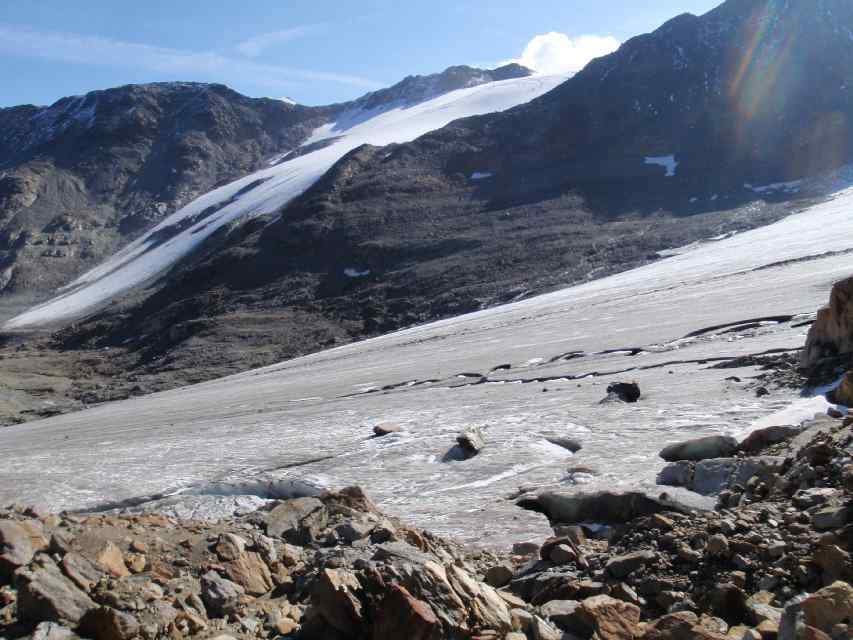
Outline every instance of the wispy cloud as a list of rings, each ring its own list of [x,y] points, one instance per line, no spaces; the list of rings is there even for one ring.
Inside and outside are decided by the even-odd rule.
[[[257,57],[265,50],[273,46],[286,43],[304,36],[317,28],[310,26],[299,26],[291,28],[260,34],[252,37],[238,44],[234,49],[239,53],[247,57]]]
[[[36,30],[26,26],[0,23],[0,53],[10,56],[23,56],[60,62],[137,69],[190,79],[206,79],[226,83],[236,81],[248,82],[271,89],[285,89],[311,82],[327,82],[369,89],[379,88],[385,85],[366,78],[262,63],[211,51],[190,51],[71,33]]]
[[[620,45],[620,41],[611,36],[583,35],[573,38],[563,33],[550,32],[536,36],[529,41],[520,57],[507,62],[516,62],[543,74],[558,74],[578,72],[593,59],[614,52]]]

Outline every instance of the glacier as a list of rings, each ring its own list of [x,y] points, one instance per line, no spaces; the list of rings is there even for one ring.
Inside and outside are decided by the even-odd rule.
[[[44,504],[55,509],[89,509],[144,502],[147,496],[191,497],[197,514],[199,495],[259,495],[253,487],[297,483],[318,488],[359,484],[388,512],[431,531],[488,547],[547,535],[545,517],[520,511],[510,496],[546,486],[580,490],[632,487],[655,491],[655,476],[663,463],[656,455],[666,445],[689,438],[720,433],[741,436],[757,425],[797,422],[830,406],[823,398],[777,388],[761,398],[745,382],[759,371],[753,366],[719,370],[714,364],[739,356],[797,351],[804,343],[809,318],[827,301],[832,282],[850,275],[853,240],[853,168],[840,173],[834,194],[774,224],[705,244],[693,245],[641,268],[508,305],[421,326],[198,385],[96,407],[73,414],[0,429],[0,501]],[[481,454],[467,461],[444,461],[460,429],[481,426],[487,443]],[[602,403],[609,382],[636,379],[644,395],[637,404]],[[546,441],[555,434],[580,439],[584,448],[574,455]],[[385,421],[402,425],[403,432],[373,439],[371,427]]]
[[[207,193],[169,216],[147,233],[59,291],[57,296],[7,321],[2,328],[9,331],[54,325],[78,318],[104,305],[123,292],[151,281],[200,245],[217,230],[233,221],[275,212],[307,189],[347,153],[364,144],[381,146],[409,141],[461,118],[504,110],[527,102],[551,90],[566,80],[568,75],[537,76],[495,82],[455,91],[415,104],[397,102],[371,110],[355,107],[345,112],[334,122],[318,128],[302,146],[306,149],[319,143],[327,143],[323,147],[287,160],[285,154],[273,159],[271,166]]]

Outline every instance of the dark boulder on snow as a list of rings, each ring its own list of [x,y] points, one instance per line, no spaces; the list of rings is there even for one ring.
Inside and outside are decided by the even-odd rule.
[[[611,384],[607,388],[607,396],[602,402],[619,401],[630,403],[634,403],[638,402],[641,396],[641,391],[637,382],[616,382]]]

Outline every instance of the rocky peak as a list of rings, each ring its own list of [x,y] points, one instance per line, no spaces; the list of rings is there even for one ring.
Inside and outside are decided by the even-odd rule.
[[[369,93],[354,102],[357,106],[369,110],[397,103],[409,105],[424,101],[454,90],[473,87],[491,82],[529,76],[532,71],[518,64],[512,63],[493,70],[487,70],[466,66],[452,66],[440,73],[423,76],[419,75],[409,76],[391,87]]]

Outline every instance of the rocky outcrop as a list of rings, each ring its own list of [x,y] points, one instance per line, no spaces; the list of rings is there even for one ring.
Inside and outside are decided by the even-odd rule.
[[[815,321],[808,333],[806,344],[802,352],[801,361],[803,365],[808,367],[813,366],[824,358],[837,356],[853,352],[853,277],[834,283],[830,297],[829,305],[819,310]]]

